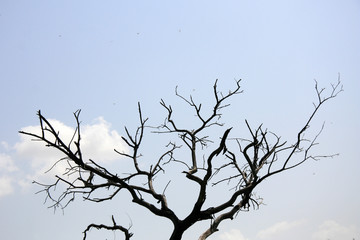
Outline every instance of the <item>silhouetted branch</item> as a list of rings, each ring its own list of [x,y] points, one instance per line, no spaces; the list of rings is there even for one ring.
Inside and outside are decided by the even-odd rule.
[[[114,216],[112,216],[112,220],[113,224],[112,226],[108,226],[103,224],[92,224],[88,225],[88,226],[83,233],[84,235],[83,240],[86,240],[87,234],[88,231],[92,228],[100,229],[104,229],[113,231],[118,230],[124,233],[125,239],[125,240],[129,240],[133,235],[133,233],[129,232],[131,226],[128,228],[126,228],[120,225],[116,224],[115,219],[114,221]]]

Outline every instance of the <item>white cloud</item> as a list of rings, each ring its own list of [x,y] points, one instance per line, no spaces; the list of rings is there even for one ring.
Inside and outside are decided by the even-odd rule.
[[[275,237],[281,234],[290,230],[292,230],[297,227],[298,227],[304,223],[304,220],[297,220],[299,221],[294,221],[290,222],[286,221],[279,222],[266,229],[260,231],[257,235],[258,238],[263,239],[270,239]]]
[[[233,229],[229,231],[221,234],[219,237],[220,240],[248,240],[248,238],[245,238],[241,232],[241,231],[237,229]]]
[[[14,163],[12,159],[9,155],[2,153],[0,153],[0,171],[3,172],[14,172],[18,170],[18,169]]]
[[[0,176],[0,197],[1,197],[12,194],[14,192],[14,188],[12,183],[13,181],[14,180],[10,177],[6,176],[2,176],[1,178]]]
[[[23,168],[30,167],[32,177],[34,178],[31,180],[37,179],[53,166],[54,163],[62,157],[65,157],[59,152],[54,149],[46,147],[44,142],[32,141],[34,138],[26,135],[20,134],[20,141],[15,144],[14,148],[17,154],[17,158],[21,160]],[[70,140],[74,132],[73,128],[67,126],[59,121],[55,120],[49,120],[54,128],[58,131],[60,136],[66,144]],[[21,129],[23,131],[37,134],[41,134],[39,126],[28,126]],[[57,167],[53,169],[55,174],[60,174],[64,171],[59,164]]]
[[[13,176],[9,176],[9,175],[14,173],[14,172],[18,171],[18,169],[9,155],[2,153],[0,153],[0,197],[1,197],[12,194],[14,191]],[[5,141],[0,144],[4,145]]]
[[[0,197],[14,193],[15,184],[20,189],[28,188],[33,180],[41,181],[53,176],[55,174],[62,174],[67,164],[66,162],[57,165],[51,170],[51,174],[43,174],[47,171],[54,165],[54,163],[64,156],[62,153],[54,149],[46,147],[44,142],[32,141],[32,137],[26,135],[20,134],[20,140],[14,146],[15,154],[11,155],[0,153]],[[120,151],[127,151],[126,147],[117,131],[111,129],[111,124],[106,121],[100,116],[91,124],[85,125],[81,125],[81,146],[84,162],[90,158],[100,164],[110,163],[117,159],[121,159],[120,155],[114,152],[114,148]],[[75,129],[66,125],[58,120],[50,119],[49,121],[67,145],[73,136]],[[28,126],[21,129],[22,131],[40,134],[40,126]],[[10,149],[6,142],[0,142],[4,148]],[[71,148],[75,150],[75,145]]]
[[[351,225],[352,226],[345,226],[340,224],[335,221],[331,220],[327,220],[319,226],[317,231],[312,235],[312,239],[315,240],[331,239],[332,240],[352,239],[360,235],[360,229],[355,226]]]
[[[10,148],[8,143],[4,141],[1,141],[0,144],[5,150],[9,150]]]
[[[101,117],[100,117],[95,120],[93,124],[87,125],[81,125],[81,148],[84,160],[85,162],[90,158],[94,160],[98,163],[110,162],[121,157],[116,153],[114,151],[114,147],[120,151],[127,149],[119,134],[115,130],[111,130],[111,124],[106,121]],[[20,135],[21,141],[15,145],[15,149],[20,156],[24,158],[30,159],[32,168],[46,170],[52,166],[55,162],[57,160],[64,156],[62,154],[54,149],[46,148],[44,147],[45,143],[35,141],[30,141],[31,137],[24,135]],[[58,131],[60,136],[66,144],[70,141],[74,133],[75,129],[64,124],[57,120],[49,120],[54,128]],[[22,129],[22,131],[36,133],[40,133],[39,126],[29,126]],[[72,149],[75,150],[75,145],[72,145]]]
[[[115,148],[119,151],[127,150],[124,142],[118,132],[114,130],[110,130],[111,125],[101,117],[96,119],[94,124],[90,125],[84,125],[82,128],[82,148],[85,155],[99,163],[112,161],[118,159],[119,159],[119,155],[113,151]]]

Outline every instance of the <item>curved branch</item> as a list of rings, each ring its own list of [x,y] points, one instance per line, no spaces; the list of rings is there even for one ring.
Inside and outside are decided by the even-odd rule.
[[[84,230],[83,234],[84,234],[83,240],[86,240],[87,234],[88,231],[92,228],[100,229],[104,229],[113,231],[118,230],[124,233],[125,239],[126,240],[130,240],[130,239],[133,235],[133,233],[129,232],[131,226],[128,228],[126,228],[120,225],[116,224],[114,217],[113,215],[112,218],[113,225],[111,226],[106,225],[102,224],[92,224],[88,225],[88,227]]]

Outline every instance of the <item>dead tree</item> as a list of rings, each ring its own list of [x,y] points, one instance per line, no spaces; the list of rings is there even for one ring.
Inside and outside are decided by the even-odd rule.
[[[45,143],[47,147],[54,148],[63,153],[64,157],[53,165],[64,162],[68,165],[62,176],[55,175],[56,181],[51,184],[40,184],[43,188],[47,198],[54,202],[51,206],[55,208],[60,207],[64,208],[80,194],[85,200],[97,202],[112,200],[121,191],[126,191],[132,196],[132,202],[148,210],[155,215],[167,219],[173,223],[173,230],[169,240],[180,240],[184,232],[197,222],[208,221],[210,226],[199,236],[199,240],[204,240],[219,229],[220,224],[227,219],[233,219],[239,211],[247,210],[252,206],[256,208],[261,204],[253,191],[259,184],[269,177],[299,166],[308,160],[334,156],[313,155],[310,151],[317,143],[317,139],[323,128],[311,139],[304,136],[309,128],[311,122],[323,104],[336,96],[343,90],[339,80],[333,85],[329,94],[324,97],[324,88],[320,89],[315,81],[317,101],[312,112],[301,129],[297,133],[296,141],[290,143],[281,140],[280,136],[265,129],[261,125],[254,129],[244,120],[251,136],[249,140],[234,136],[228,137],[235,133],[231,132],[232,128],[225,129],[217,142],[211,139],[203,133],[210,128],[223,126],[219,119],[222,115],[221,110],[229,105],[226,101],[235,95],[242,93],[239,79],[234,89],[225,94],[218,91],[217,80],[213,86],[213,95],[215,102],[209,114],[203,113],[201,104],[196,104],[191,95],[189,99],[179,94],[176,88],[176,95],[192,108],[198,121],[193,129],[181,128],[173,117],[173,108],[163,100],[159,102],[166,112],[166,120],[154,130],[146,125],[148,119],[143,117],[140,105],[138,103],[139,125],[133,135],[125,126],[125,134],[122,138],[129,148],[130,152],[115,151],[132,162],[133,170],[130,174],[124,175],[102,166],[90,159],[83,159],[81,144],[81,136],[79,115],[80,111],[75,111],[76,129],[72,138],[69,142],[64,142],[58,132],[39,110],[38,112],[41,134],[20,131],[20,133],[28,135],[37,140]],[[173,167],[183,174],[184,178],[198,186],[198,192],[189,194],[196,194],[195,200],[186,218],[180,219],[175,211],[169,207],[164,189],[158,189],[154,184],[155,178],[160,174],[164,174],[164,163],[169,167]],[[145,133],[149,128],[152,133],[174,134],[179,138],[188,154],[189,158],[184,160],[179,160],[175,156],[181,146],[170,141],[160,156],[149,156],[156,159],[148,169],[140,168],[139,159],[141,155],[140,149]],[[217,185],[230,183],[234,184],[225,200],[220,204],[209,207],[204,207],[207,200],[207,191]],[[108,226],[103,224],[90,224],[84,232],[84,240],[88,231],[92,228],[123,231],[125,239],[130,239],[132,235],[128,228],[118,225],[112,216],[113,224]],[[65,190],[58,197],[53,197],[52,192],[59,185],[63,185]],[[103,197],[94,197],[94,193],[101,189],[106,189],[111,193]],[[199,159],[198,150],[204,147],[210,150]],[[139,184],[142,180],[145,184]]]

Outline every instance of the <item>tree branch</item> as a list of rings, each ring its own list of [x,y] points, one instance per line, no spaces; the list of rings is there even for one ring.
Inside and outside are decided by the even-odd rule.
[[[130,240],[130,239],[133,235],[133,233],[129,232],[131,226],[128,228],[126,228],[120,225],[116,224],[114,217],[113,215],[112,218],[113,226],[110,226],[102,224],[92,224],[88,225],[88,226],[83,233],[84,235],[83,240],[86,240],[87,234],[88,231],[92,228],[100,229],[104,229],[113,231],[118,230],[124,233],[125,239],[126,240]]]

